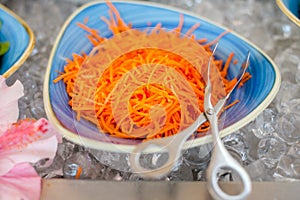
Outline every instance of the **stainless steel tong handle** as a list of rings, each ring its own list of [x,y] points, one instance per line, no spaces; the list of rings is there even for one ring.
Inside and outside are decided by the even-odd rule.
[[[245,199],[250,194],[251,190],[251,181],[249,176],[245,170],[228,152],[224,146],[221,140],[219,135],[218,120],[217,113],[212,104],[211,99],[212,87],[210,79],[210,68],[211,58],[208,65],[207,84],[205,90],[205,94],[204,103],[205,113],[206,117],[210,123],[211,130],[213,138],[214,144],[211,160],[207,170],[208,189],[213,198],[219,200],[241,200]],[[218,183],[218,173],[222,168],[231,169],[239,175],[242,180],[243,188],[242,192],[236,195],[230,195],[224,192],[220,187]],[[230,96],[231,92],[235,89],[242,79],[243,75],[249,64],[250,53],[248,53],[245,61],[242,65],[242,69],[236,78],[238,79],[235,85],[225,98],[226,99]],[[224,99],[218,102],[225,103]],[[217,47],[214,48],[213,55],[215,51]]]
[[[251,181],[248,174],[245,170],[228,152],[224,146],[219,136],[218,124],[217,123],[218,119],[215,113],[210,114],[206,114],[209,119],[211,127],[212,135],[214,138],[215,143],[213,149],[211,160],[209,166],[207,170],[207,174],[208,188],[210,193],[214,199],[219,200],[241,200],[245,199],[250,194],[251,190]],[[218,183],[218,173],[222,168],[231,169],[239,175],[242,181],[243,185],[243,190],[240,194],[234,195],[230,195],[224,192],[220,187]]]
[[[181,155],[181,151],[186,140],[197,130],[199,126],[207,120],[202,113],[196,120],[193,124],[181,132],[173,136],[168,137],[157,140],[151,140],[144,142],[140,144],[134,149],[129,158],[131,168],[132,168],[133,172],[138,173],[141,177],[153,179],[160,178],[169,174],[176,164],[178,160]],[[155,146],[159,148],[158,152],[166,152],[168,155],[168,160],[161,166],[155,169],[148,169],[143,167],[140,162],[140,158],[143,152],[147,152],[147,149]]]

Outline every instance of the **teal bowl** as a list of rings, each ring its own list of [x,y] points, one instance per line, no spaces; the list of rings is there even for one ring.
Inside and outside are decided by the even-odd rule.
[[[103,36],[108,37],[112,35],[107,26],[101,19],[100,15],[109,18],[108,7],[104,1],[89,3],[80,8],[71,15],[64,25],[57,38],[52,50],[49,60],[45,76],[44,87],[44,102],[46,113],[49,119],[57,128],[62,135],[73,142],[84,145],[90,148],[121,152],[131,152],[137,144],[142,141],[128,139],[116,138],[104,133],[99,133],[97,127],[85,120],[76,121],[76,115],[68,104],[69,98],[66,92],[65,84],[61,81],[55,84],[53,80],[58,76],[58,72],[62,72],[67,58],[72,58],[72,53],[91,52],[92,46],[86,37],[86,32],[81,29],[77,26],[77,22],[84,22],[87,17],[89,18],[87,25],[98,30]],[[236,99],[240,100],[238,105],[226,110],[226,116],[223,129],[221,131],[221,138],[241,128],[254,119],[271,103],[278,91],[280,86],[280,74],[278,68],[270,58],[256,46],[241,36],[233,32],[230,32],[219,40],[219,44],[217,55],[219,59],[225,60],[231,52],[235,52],[235,57],[241,64],[249,50],[251,54],[250,65],[248,69],[252,77],[245,85],[234,92],[229,103]],[[126,23],[131,23],[134,28],[144,28],[151,24],[161,23],[164,28],[171,29],[177,27],[180,14],[184,15],[183,33],[195,24],[200,23],[200,27],[194,33],[197,38],[207,38],[209,42],[228,29],[206,19],[189,12],[163,5],[146,2],[134,1],[112,1]],[[196,146],[212,141],[211,135],[205,135],[205,136],[192,139],[186,142],[184,148]],[[236,76],[239,70],[232,64],[229,68],[229,77],[230,79]]]
[[[1,57],[0,68],[0,74],[6,78],[13,74],[17,70],[18,70],[29,56],[32,51],[34,46],[35,38],[33,32],[23,19],[22,19],[13,12],[1,4],[0,5],[0,19],[2,22],[2,26],[0,32],[0,41],[8,41],[10,45],[9,50]]]
[[[277,4],[284,14],[292,21],[300,27],[300,0],[276,0]]]

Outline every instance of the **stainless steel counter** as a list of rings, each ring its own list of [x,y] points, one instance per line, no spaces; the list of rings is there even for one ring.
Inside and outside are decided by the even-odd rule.
[[[123,200],[184,200],[182,199],[190,200],[208,200],[212,199],[209,194],[205,182],[123,182],[101,181],[68,180],[62,179],[54,179],[50,180],[44,180],[43,185],[42,200],[51,200],[70,199],[75,200],[90,199],[88,200],[97,199],[113,200],[121,198]],[[280,200],[285,199],[294,200],[299,199],[298,190],[300,183],[290,182],[253,182],[253,190],[248,199],[251,200]],[[232,194],[236,194],[239,192],[237,183],[224,183],[220,186],[226,191]]]

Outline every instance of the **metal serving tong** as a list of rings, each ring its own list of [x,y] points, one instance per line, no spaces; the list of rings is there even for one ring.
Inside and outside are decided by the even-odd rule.
[[[205,112],[200,115],[199,116],[192,125],[181,132],[169,137],[156,140],[150,140],[137,145],[131,154],[129,159],[132,170],[136,173],[145,178],[160,178],[169,174],[173,167],[176,165],[177,161],[181,155],[181,151],[185,142],[198,128],[201,124],[208,120],[210,124],[214,145],[210,164],[207,170],[208,190],[215,199],[231,200],[244,199],[251,193],[251,181],[246,171],[228,152],[224,146],[219,136],[218,121],[218,114],[222,109],[232,92],[239,84],[249,64],[250,52],[247,55],[245,60],[242,64],[239,74],[237,76],[237,81],[231,91],[213,107],[211,100],[212,87],[210,79],[210,74],[212,59],[218,45],[216,45],[209,60],[208,66],[207,81],[205,90],[204,105]],[[222,168],[231,169],[239,174],[243,184],[243,191],[237,195],[231,195],[227,194],[219,187],[218,180],[218,171]],[[148,169],[141,166],[140,159],[141,154],[147,151],[147,149],[154,146],[159,147],[161,152],[168,152],[168,160],[161,166],[155,169]]]

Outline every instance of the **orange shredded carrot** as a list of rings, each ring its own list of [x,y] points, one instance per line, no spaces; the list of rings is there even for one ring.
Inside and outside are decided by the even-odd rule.
[[[83,118],[90,121],[95,124],[104,132],[116,137],[122,138],[141,139],[150,139],[170,136],[191,125],[199,115],[198,111],[203,113],[204,101],[203,103],[205,83],[197,68],[187,60],[181,56],[171,52],[162,49],[146,48],[137,49],[123,54],[112,62],[105,70],[99,79],[97,73],[86,70],[83,74],[86,78],[82,84],[75,85],[79,71],[85,67],[84,62],[91,57],[83,53],[82,55],[74,54],[72,60],[68,59],[63,72],[52,82],[56,83],[62,80],[66,85],[66,91],[70,98],[69,104],[76,113],[77,120]],[[155,67],[161,65],[166,66],[174,70],[160,76],[155,75],[157,79],[163,79],[172,82],[176,77],[176,73],[178,73],[187,79],[196,96],[196,105],[184,108],[181,105],[177,95],[189,97],[190,95],[181,84],[172,85],[172,89],[157,83],[152,83],[144,84],[134,90],[129,100],[127,111],[131,120],[130,122],[121,114],[123,109],[113,115],[113,108],[112,101],[116,106],[121,104],[127,99],[122,99],[123,94],[128,90],[128,86],[124,85],[119,97],[113,99],[112,92],[122,78],[126,77],[131,83],[139,85],[139,78],[134,75],[130,75],[130,72],[136,70],[137,74],[144,74],[143,68],[138,66],[148,65],[151,64]],[[229,92],[237,81],[236,79],[230,80],[226,78],[230,64],[234,57],[234,53],[231,53],[223,66],[223,60],[212,59],[217,70],[212,74],[213,93],[212,98],[213,103],[215,103]],[[120,14],[111,2],[107,2],[110,18],[100,17],[108,26],[112,33],[115,35],[132,29],[131,25],[124,22]],[[193,33],[201,24],[195,24],[186,33],[192,40],[196,41],[201,45],[208,56],[212,54],[210,47],[230,31],[225,31],[212,41],[207,43],[207,38],[197,39]],[[98,30],[90,28],[85,24],[89,19],[85,19],[83,23],[77,23],[77,25],[88,33],[87,37],[93,46],[101,44],[108,39],[100,36]],[[165,122],[163,128],[160,127],[158,122],[152,120],[150,114],[152,111],[153,116],[161,116],[159,109],[153,110],[154,105],[161,105],[165,110],[166,116],[160,119]],[[178,26],[171,33],[181,33],[184,20],[182,15],[180,15]],[[165,33],[160,23],[155,26],[151,32],[146,34],[152,34]],[[146,127],[150,125],[154,127],[149,131],[146,130],[130,134],[137,127]],[[209,130],[209,123],[205,122],[196,131],[200,133]],[[240,86],[252,77],[247,72],[241,81]],[[220,74],[223,85],[218,84],[214,84]],[[82,169],[78,168],[76,178],[80,176]],[[224,108],[226,109],[236,104],[239,101],[236,101]],[[114,44],[112,48],[119,49],[118,44]],[[172,91],[180,91],[180,94],[176,94]],[[93,59],[100,59],[100,57],[94,56]],[[92,90],[97,83],[96,91]],[[204,67],[208,63],[203,63]]]
[[[75,179],[79,179],[81,174],[82,174],[82,167],[80,166],[78,166],[76,174]]]
[[[227,30],[223,32],[219,35],[219,36],[212,41],[204,45],[204,47],[209,47],[216,43],[224,36],[230,32],[232,30]]]
[[[184,17],[181,13],[180,15],[179,22],[178,26],[174,29],[174,32],[176,32],[180,33],[182,30],[183,25],[184,21]]]
[[[246,82],[250,79],[251,79],[252,76],[251,75],[249,72],[246,72],[243,77],[240,83],[239,82],[239,87],[243,86],[245,82]]]
[[[207,42],[207,38],[203,38],[196,40],[201,44],[202,43],[206,43]]]
[[[187,36],[190,36],[200,25],[200,23],[197,23],[191,27],[186,33]]]
[[[226,75],[231,62],[234,56],[234,53],[231,52],[221,72],[221,73],[223,76]]]
[[[239,101],[240,100],[236,100],[230,104],[225,106],[224,109],[225,110],[232,107],[238,103]]]
[[[89,19],[87,16],[85,19],[84,17],[84,24],[87,24]]]

